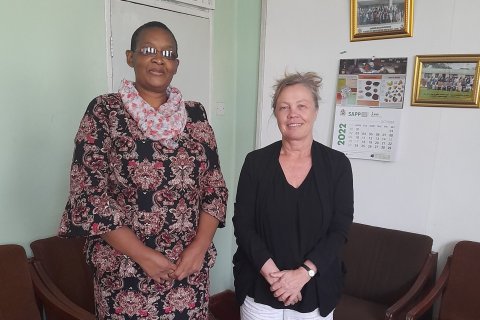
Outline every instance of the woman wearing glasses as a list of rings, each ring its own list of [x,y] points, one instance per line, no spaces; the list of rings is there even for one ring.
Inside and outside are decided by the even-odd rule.
[[[89,104],[75,139],[75,148],[70,177],[70,195],[61,221],[59,235],[66,237],[87,237],[86,254],[88,263],[93,267],[96,311],[97,319],[207,319],[207,308],[209,284],[209,271],[215,262],[216,254],[212,239],[217,228],[224,226],[227,196],[227,189],[220,169],[214,133],[207,120],[204,108],[198,102],[184,101],[179,90],[170,85],[179,65],[177,41],[169,28],[160,22],[149,22],[136,30],[132,36],[130,49],[126,53],[127,63],[135,70],[135,82],[124,80],[118,93],[99,96]]]
[[[339,256],[353,218],[353,197],[352,174],[350,163],[346,156],[313,140],[313,128],[318,112],[318,90],[321,80],[314,72],[290,74],[276,83],[272,106],[282,138],[282,140],[247,154],[239,179],[233,221],[238,247],[233,259],[236,295],[241,304],[241,320],[277,320],[292,319],[333,320],[333,311],[341,293],[343,278],[343,269]]]

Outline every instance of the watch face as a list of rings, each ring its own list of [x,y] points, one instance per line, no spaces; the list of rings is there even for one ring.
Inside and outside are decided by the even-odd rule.
[[[316,274],[315,273],[313,270],[309,270],[308,273],[310,277],[312,277]]]

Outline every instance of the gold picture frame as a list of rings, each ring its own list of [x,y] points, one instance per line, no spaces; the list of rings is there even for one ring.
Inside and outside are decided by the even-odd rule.
[[[412,97],[411,105],[416,106],[454,107],[471,108],[476,108],[480,107],[480,84],[479,80],[480,68],[480,54],[451,54],[449,55],[417,55],[415,61],[415,66]]]
[[[350,41],[358,41],[384,39],[404,37],[411,37],[413,29],[413,4],[414,0],[351,0],[351,17]]]

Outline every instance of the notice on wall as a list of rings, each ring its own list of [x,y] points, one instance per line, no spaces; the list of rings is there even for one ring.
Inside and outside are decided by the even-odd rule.
[[[399,127],[403,105],[405,85],[407,58],[377,58],[375,59],[356,59],[340,60],[340,64],[337,88],[335,117],[332,147],[337,150],[344,152],[349,158],[354,158],[387,161],[394,161],[398,142]]]

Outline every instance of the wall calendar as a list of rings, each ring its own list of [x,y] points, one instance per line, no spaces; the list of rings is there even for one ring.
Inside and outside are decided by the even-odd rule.
[[[405,83],[407,58],[378,58],[376,59],[358,59],[340,60],[340,66],[337,87],[335,118],[332,145],[334,149],[344,152],[350,158],[354,158],[384,161],[391,161],[395,159],[405,87]]]

